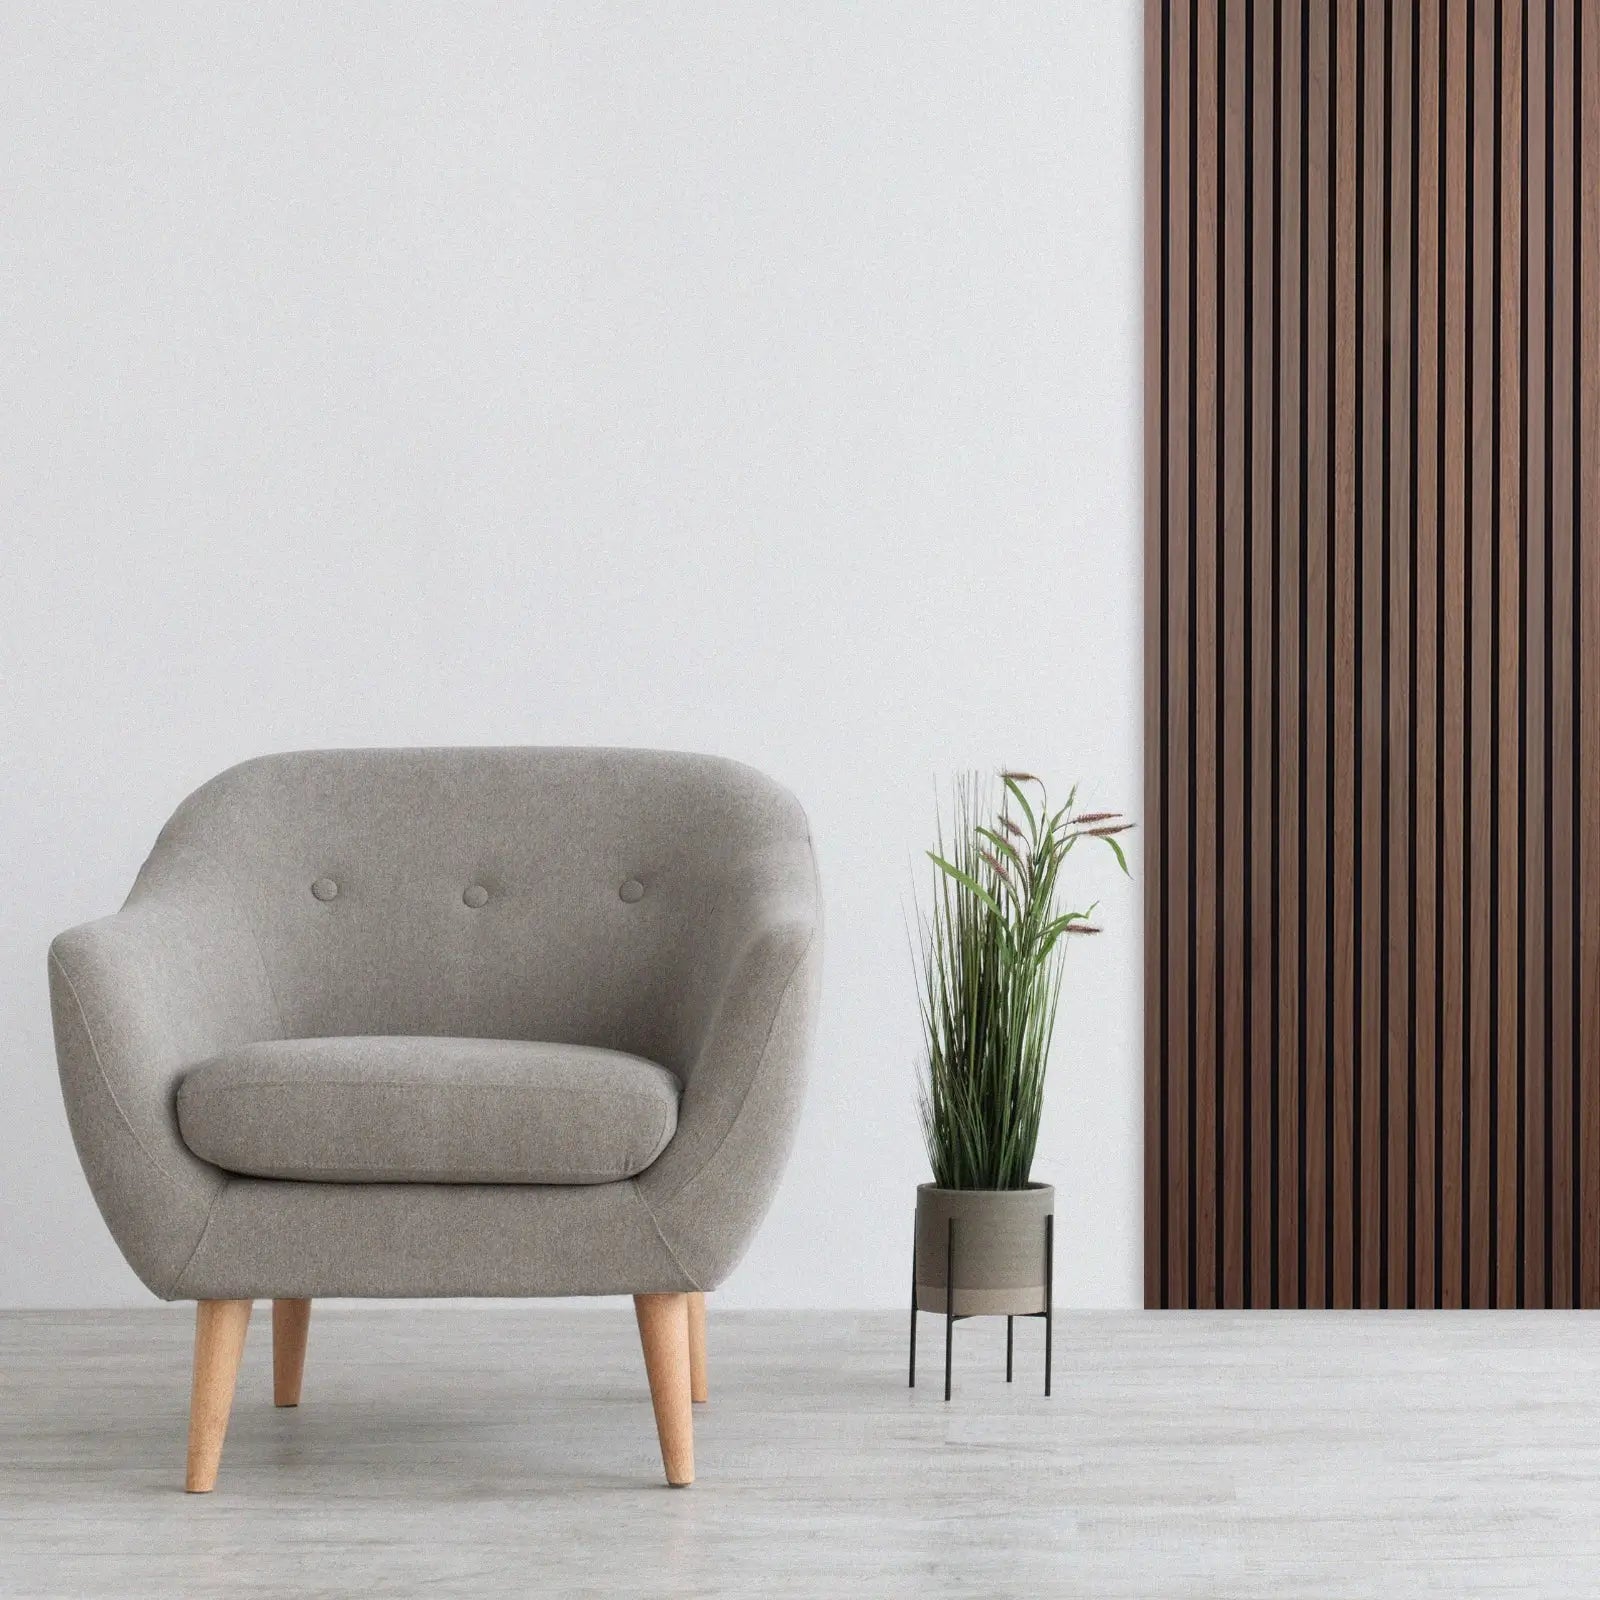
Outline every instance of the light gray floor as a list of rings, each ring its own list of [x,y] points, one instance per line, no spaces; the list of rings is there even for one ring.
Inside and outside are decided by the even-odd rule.
[[[1041,1324],[1018,1324],[1018,1383],[1003,1384],[1003,1321],[958,1326],[955,1402],[939,1397],[940,1320],[923,1318],[923,1387],[906,1390],[904,1316],[718,1313],[712,1300],[710,1406],[697,1409],[698,1484],[685,1492],[663,1488],[631,1313],[625,1302],[599,1309],[317,1309],[302,1408],[272,1409],[267,1307],[257,1307],[217,1493],[186,1498],[181,1486],[191,1319],[189,1310],[0,1316],[0,1595],[16,1597],[520,1595],[761,1596],[1251,1596],[1580,1595],[1600,1592],[1600,1321],[1571,1314],[1062,1315],[1057,1328],[1056,1396],[1039,1395]]]

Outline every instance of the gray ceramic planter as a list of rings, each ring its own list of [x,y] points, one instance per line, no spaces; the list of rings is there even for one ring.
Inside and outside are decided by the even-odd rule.
[[[1047,1219],[1054,1214],[1054,1189],[1048,1184],[1032,1184],[1021,1190],[951,1190],[924,1183],[917,1191],[914,1277],[918,1310],[943,1314],[952,1308],[955,1315],[1033,1315],[1047,1310]],[[951,1279],[954,1285],[953,1309],[946,1296]]]

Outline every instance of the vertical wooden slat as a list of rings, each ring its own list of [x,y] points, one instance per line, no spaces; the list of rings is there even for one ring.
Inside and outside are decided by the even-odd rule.
[[[1466,1103],[1469,1110],[1465,1183],[1467,1243],[1465,1304],[1490,1305],[1491,1251],[1495,1220],[1495,1194],[1490,1180],[1493,1125],[1497,1109],[1492,1083],[1494,841],[1495,701],[1494,622],[1495,618],[1494,391],[1495,242],[1494,167],[1496,9],[1491,0],[1473,0],[1469,9],[1468,250],[1468,488],[1466,754],[1468,811],[1466,869]]]
[[[1250,664],[1251,747],[1248,839],[1245,850],[1250,886],[1248,981],[1250,1163],[1246,1176],[1250,1218],[1249,1305],[1263,1307],[1275,1304],[1273,1289],[1275,1172],[1273,1164],[1275,1052],[1273,1030],[1274,952],[1272,851],[1276,816],[1274,807],[1273,666],[1277,596],[1273,583],[1274,513],[1273,483],[1276,356],[1272,336],[1276,284],[1274,278],[1274,176],[1277,158],[1273,112],[1276,100],[1275,5],[1269,0],[1253,0],[1250,10],[1251,116],[1248,156],[1251,191],[1250,396],[1249,452],[1251,575],[1249,632],[1252,645]]]
[[[1545,219],[1547,139],[1546,119],[1548,58],[1543,0],[1527,0],[1524,105],[1524,376],[1522,396],[1525,419],[1523,446],[1524,633],[1520,670],[1523,681],[1523,946],[1524,1270],[1523,1304],[1548,1306],[1547,1141],[1548,1084],[1546,970],[1548,731],[1545,676],[1547,629],[1545,587],[1548,559],[1545,374],[1547,325]]]
[[[1574,453],[1573,423],[1575,335],[1573,281],[1574,205],[1574,0],[1552,0],[1554,31],[1549,40],[1553,95],[1548,114],[1553,137],[1549,160],[1550,326],[1549,562],[1546,590],[1549,600],[1549,811],[1551,815],[1547,960],[1549,1019],[1550,1108],[1551,1304],[1572,1307],[1574,1283],[1574,1068],[1574,826],[1572,783],[1575,755],[1573,708],[1575,661],[1573,645]]]
[[[1415,16],[1416,108],[1416,354],[1415,367],[1413,656],[1414,767],[1412,832],[1411,951],[1415,1173],[1412,1198],[1412,1304],[1424,1307],[1438,1304],[1436,1104],[1439,1051],[1436,998],[1439,993],[1437,803],[1439,784],[1439,724],[1435,666],[1438,645],[1439,423],[1441,206],[1441,19],[1438,0],[1418,0]]]
[[[1356,478],[1356,275],[1358,83],[1357,70],[1357,0],[1334,0],[1332,7],[1332,245],[1333,277],[1331,331],[1333,388],[1331,406],[1333,476],[1328,513],[1331,569],[1330,656],[1327,714],[1331,754],[1331,779],[1326,823],[1333,848],[1328,896],[1332,945],[1329,1038],[1331,1092],[1327,1108],[1331,1123],[1329,1202],[1332,1226],[1331,1305],[1347,1308],[1353,1304],[1355,1177],[1355,1097],[1360,1091],[1356,1072],[1355,975],[1355,743],[1358,529]]]
[[[1357,1138],[1360,1155],[1355,1181],[1358,1204],[1356,1305],[1382,1305],[1386,1239],[1387,1091],[1384,1014],[1386,955],[1383,935],[1386,880],[1384,785],[1386,733],[1385,629],[1388,546],[1385,516],[1384,409],[1387,320],[1385,198],[1386,147],[1385,0],[1361,0],[1358,64],[1361,86],[1358,169],[1360,217],[1357,271],[1359,345],[1360,459],[1356,485],[1359,512],[1357,698],[1355,702],[1360,914],[1355,930],[1355,1005],[1360,1081]]]
[[[1302,1207],[1304,1304],[1317,1307],[1331,1304],[1331,1213],[1329,1203],[1329,1025],[1331,932],[1329,912],[1331,745],[1328,717],[1331,600],[1330,539],[1332,380],[1330,218],[1332,159],[1330,116],[1331,30],[1333,7],[1310,7],[1305,18],[1310,57],[1305,132],[1308,160],[1305,186],[1306,282],[1305,408],[1307,419],[1303,490],[1304,664],[1301,869],[1304,882],[1302,902],[1302,1043],[1305,1087]]]
[[[1386,436],[1389,468],[1388,531],[1390,573],[1388,682],[1389,798],[1386,828],[1389,892],[1383,944],[1389,984],[1385,1045],[1389,1072],[1389,1181],[1387,1199],[1388,1305],[1410,1305],[1410,1212],[1413,1168],[1410,919],[1411,848],[1410,839],[1412,700],[1410,677],[1414,533],[1411,521],[1413,473],[1413,409],[1412,189],[1414,72],[1411,4],[1389,0],[1390,98],[1389,145],[1390,337],[1388,344],[1389,403]]]
[[[1496,667],[1500,727],[1496,753],[1499,800],[1499,832],[1497,848],[1498,1025],[1496,1057],[1499,1114],[1496,1131],[1498,1161],[1496,1202],[1498,1218],[1497,1305],[1520,1304],[1519,1265],[1524,1250],[1519,1201],[1521,1193],[1522,1103],[1519,1077],[1521,997],[1517,934],[1521,913],[1521,698],[1518,668],[1522,641],[1521,580],[1522,574],[1520,438],[1522,278],[1521,274],[1522,36],[1520,3],[1501,6],[1499,217],[1500,396],[1497,453],[1500,487],[1497,539],[1499,570],[1499,644]]]
[[[1277,1305],[1296,1306],[1303,1302],[1304,1287],[1300,1270],[1303,1234],[1301,1133],[1303,1126],[1302,975],[1301,824],[1302,740],[1301,691],[1305,681],[1302,624],[1305,523],[1302,511],[1305,300],[1302,288],[1304,210],[1301,202],[1306,103],[1302,88],[1305,39],[1300,5],[1278,5],[1278,105],[1279,273],[1274,342],[1279,365],[1278,432],[1274,459],[1278,476],[1276,551],[1277,625],[1275,644],[1275,736],[1278,750],[1275,855],[1278,1029],[1275,1068],[1278,1086],[1278,1156]]]
[[[1592,6],[1579,7],[1577,25],[1578,92],[1575,187],[1579,200],[1575,298],[1579,319],[1578,347],[1582,355],[1575,429],[1579,480],[1578,690],[1580,805],[1579,819],[1578,1058],[1583,1067],[1581,1100],[1577,1112],[1579,1135],[1580,1304],[1600,1306],[1600,19]]]
[[[1163,638],[1166,625],[1166,404],[1166,197],[1162,181],[1165,150],[1164,118],[1170,95],[1163,68],[1167,7],[1163,0],[1147,0],[1145,9],[1144,106],[1144,425],[1145,629],[1147,641]],[[1165,1209],[1166,1103],[1163,956],[1171,941],[1165,919],[1163,876],[1167,853],[1158,846],[1146,863],[1144,1002],[1146,1019],[1144,1151],[1144,1305],[1152,1309],[1166,1305],[1166,1213]],[[1144,811],[1147,826],[1161,838],[1166,806],[1163,713],[1167,690],[1160,673],[1147,670],[1144,688],[1145,727],[1154,744],[1145,764]]]
[[[1202,1309],[1216,1307],[1219,1293],[1218,962],[1217,807],[1220,747],[1218,721],[1218,568],[1220,553],[1218,447],[1220,425],[1219,266],[1220,217],[1218,207],[1222,155],[1219,95],[1219,2],[1200,5],[1195,42],[1199,110],[1194,181],[1198,198],[1194,252],[1196,286],[1194,335],[1196,382],[1193,427],[1194,474],[1193,697],[1194,756],[1191,849],[1194,901],[1191,974],[1194,1066],[1193,1145],[1195,1297]]]
[[[1245,339],[1246,174],[1245,163],[1247,0],[1222,0],[1223,138],[1219,288],[1222,309],[1221,358],[1222,399],[1219,465],[1221,496],[1219,595],[1221,657],[1218,710],[1221,756],[1218,772],[1218,816],[1220,830],[1217,948],[1221,1038],[1216,1067],[1220,1089],[1222,1168],[1220,1176],[1221,1238],[1219,1305],[1244,1306],[1245,1248],[1244,1227],[1247,1058],[1244,1021],[1246,860],[1244,845],[1247,683],[1244,665],[1247,630],[1245,484],[1248,444],[1244,431],[1246,372]]]
[[[1464,1221],[1463,1161],[1465,1061],[1464,880],[1464,737],[1466,539],[1465,532],[1466,466],[1465,368],[1468,349],[1466,315],[1466,0],[1456,0],[1445,7],[1443,258],[1443,471],[1438,668],[1441,711],[1439,995],[1440,999],[1439,1207],[1440,1301],[1445,1308],[1462,1306]]]
[[[1194,1246],[1192,1138],[1191,965],[1191,863],[1189,829],[1193,768],[1191,757],[1191,574],[1194,560],[1191,433],[1196,375],[1192,327],[1195,124],[1197,113],[1193,94],[1192,5],[1179,1],[1169,7],[1169,200],[1168,487],[1167,562],[1168,592],[1163,681],[1167,685],[1166,738],[1168,808],[1163,819],[1165,916],[1170,939],[1165,954],[1167,1008],[1165,1033],[1169,1164],[1167,1178],[1168,1304],[1179,1307],[1194,1305],[1192,1259]]]

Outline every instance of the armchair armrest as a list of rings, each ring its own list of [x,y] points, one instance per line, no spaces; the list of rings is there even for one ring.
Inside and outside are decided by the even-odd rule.
[[[136,1274],[158,1297],[169,1298],[205,1229],[213,1202],[225,1181],[219,1172],[193,1155],[180,1138],[174,1108],[175,1083],[187,1067],[235,1044],[277,1035],[276,1011],[253,933],[227,888],[205,862],[152,858],[121,913],[65,931],[49,946],[48,967],[58,1062],[71,1131],[92,1192],[113,1235]]]
[[[801,1103],[821,965],[820,907],[814,858],[807,840],[765,849],[738,862],[706,934],[705,953],[685,1010],[687,1072],[677,1132],[661,1157],[636,1180],[664,1240],[689,1277],[701,1288],[714,1287],[736,1264],[771,1200],[793,1141]]]

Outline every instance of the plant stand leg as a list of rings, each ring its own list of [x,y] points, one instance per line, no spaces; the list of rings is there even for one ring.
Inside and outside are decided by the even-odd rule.
[[[950,1402],[952,1390],[952,1363],[954,1312],[953,1258],[954,1217],[947,1221],[946,1322],[944,1391],[944,1401]]]
[[[914,1388],[916,1380],[916,1352],[918,1307],[917,1302],[916,1257],[916,1237],[914,1225],[909,1350],[909,1387]]]
[[[1013,1318],[1010,1314],[1006,1317],[1006,1381],[1009,1385],[1013,1380]]]
[[[1051,1393],[1053,1334],[1053,1214],[1046,1217],[1045,1263],[1046,1273],[1044,1396],[1049,1397]]]

